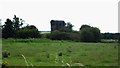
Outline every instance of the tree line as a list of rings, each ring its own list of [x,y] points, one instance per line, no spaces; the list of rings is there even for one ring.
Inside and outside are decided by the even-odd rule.
[[[105,39],[118,39],[118,38],[120,34],[120,33],[112,33],[106,32],[108,33],[100,33],[102,34],[102,38]]]
[[[23,26],[24,22],[24,21],[25,20],[21,19],[15,15],[14,14],[13,20],[12,20],[8,18],[4,24],[0,29],[2,30],[2,38],[7,38],[5,39],[10,38],[42,38],[40,37],[47,38],[53,40],[70,40],[74,41],[89,42],[100,42],[102,38],[103,39],[116,39],[120,38],[120,34],[118,33],[101,33],[99,28],[90,26],[91,25],[85,25],[87,24],[82,25],[79,29],[79,31],[75,31],[71,28],[75,25],[72,25],[70,22],[66,23],[65,28],[59,28],[59,30],[55,29],[57,30],[50,32],[52,33],[42,34],[40,32],[36,27],[37,26],[31,25]]]
[[[95,27],[92,27],[88,25],[83,25],[81,26],[79,31],[76,31],[72,30],[72,27],[74,26],[69,27],[71,28],[65,28],[61,30],[63,31],[57,30],[56,30],[52,32],[51,32],[50,36],[47,37],[53,40],[69,40],[76,41],[89,42],[99,42],[101,39],[101,34],[99,28]]]

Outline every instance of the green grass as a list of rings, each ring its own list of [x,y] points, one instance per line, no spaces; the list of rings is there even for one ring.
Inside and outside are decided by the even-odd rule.
[[[3,62],[7,62],[7,65],[10,66],[26,66],[26,64],[22,56],[20,55],[23,54],[26,58],[27,60],[29,65],[31,65],[31,63],[35,66],[59,66],[64,65],[66,64],[62,64],[61,61],[64,61],[64,63],[68,63],[74,65],[76,63],[82,63],[83,65],[90,66],[118,66],[118,50],[117,43],[87,43],[79,42],[61,41],[54,41],[46,39],[3,39],[2,42],[2,47],[4,52],[6,50],[10,52],[10,56],[7,58],[3,58]],[[60,52],[62,52],[62,57],[57,55]],[[55,63],[56,56],[58,56],[58,58]]]

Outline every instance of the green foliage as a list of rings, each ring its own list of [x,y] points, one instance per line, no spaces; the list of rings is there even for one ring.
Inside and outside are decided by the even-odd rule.
[[[49,61],[50,57],[50,54],[45,52],[46,53],[42,52],[44,53],[40,53],[37,55],[35,55],[36,59],[34,59],[38,62],[44,62]]]
[[[76,42],[80,41],[80,33],[78,31],[66,32],[61,32],[57,30],[54,31],[50,33],[46,33],[42,34],[42,38],[46,38],[54,40],[67,40],[76,41]]]
[[[80,40],[83,42],[92,42],[94,39],[94,37],[92,33],[90,28],[85,28],[81,30],[80,33]]]
[[[63,32],[72,32],[73,30],[72,29],[73,25],[72,24],[68,22],[69,23],[65,23],[67,24],[62,28],[59,28],[58,31]],[[56,30],[57,30],[57,29],[56,28]]]
[[[28,26],[22,28],[17,31],[17,37],[20,38],[39,38],[40,36],[38,29],[34,26],[32,25]]]
[[[22,22],[24,21],[21,19],[20,20],[18,16],[17,18],[15,14],[12,22],[10,19],[6,19],[6,21],[4,25],[2,27],[2,37],[5,38],[11,38],[16,37],[16,33],[18,29],[19,31],[20,26],[24,25],[23,24]]]
[[[55,40],[68,40],[69,38],[69,34],[66,32],[61,32],[57,30],[56,30],[52,32],[50,36],[50,39]]]
[[[99,29],[95,27],[92,27],[88,25],[82,25],[80,29],[80,32],[74,31],[72,29],[73,25],[71,23],[67,23],[67,24],[66,28],[61,28],[61,30],[51,31],[53,32],[49,35],[48,35],[50,39],[55,40],[69,40],[76,41],[89,42],[97,42],[101,41],[101,34]]]
[[[2,57],[4,58],[8,58],[10,56],[10,52],[9,52],[5,50],[5,51],[2,52]]]
[[[120,33],[102,33],[102,39],[114,39],[114,40],[119,38]]]
[[[64,32],[71,32],[72,30],[66,27],[62,28],[61,28],[57,31]]]
[[[23,20],[18,17],[17,18],[15,14],[14,16],[13,21],[13,26],[15,31],[16,31],[23,25],[23,21],[25,20]]]
[[[99,29],[95,27],[92,27],[88,25],[82,25],[80,29],[80,40],[83,42],[99,42],[101,39],[101,34]]]
[[[80,33],[77,31],[72,31],[74,32],[70,32],[69,35],[70,39],[68,39],[74,41],[79,42],[80,40]]]
[[[62,52],[60,52],[59,51],[58,56],[62,56]]]
[[[23,25],[24,20],[23,20],[18,17],[17,18],[15,14],[12,22],[10,19],[7,19],[5,23],[2,27],[2,31],[3,33],[2,34],[3,38],[40,38],[41,36],[38,30],[34,25],[29,25],[31,26],[28,25],[24,27],[20,27]]]
[[[72,30],[73,25],[72,24],[68,22],[64,27],[65,28],[59,28],[59,30],[57,30],[57,29],[51,32],[51,34],[49,34],[48,33],[47,38],[49,38],[53,40],[66,40],[79,41],[80,40],[79,36],[79,32],[75,31]]]
[[[43,33],[45,34],[41,34],[42,39],[43,38],[47,38],[50,39],[50,33]]]
[[[94,37],[93,41],[97,42],[101,41],[101,34],[99,28],[93,27],[92,28],[91,32],[92,32]]]
[[[66,30],[68,30],[68,32],[74,31],[72,29],[73,26],[69,21],[66,25]]]
[[[13,37],[15,32],[13,28],[13,23],[10,19],[6,19],[6,21],[4,25],[1,27],[3,27],[2,30],[2,37],[4,38],[8,38]]]
[[[86,25],[82,25],[79,30],[82,30],[84,28],[90,28],[92,26]]]

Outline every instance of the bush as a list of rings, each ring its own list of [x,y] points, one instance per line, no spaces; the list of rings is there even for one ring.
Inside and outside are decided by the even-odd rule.
[[[5,61],[6,62],[2,62],[2,67],[0,68],[7,68],[8,63]]]
[[[67,40],[78,41],[76,42],[80,41],[80,33],[76,31],[68,32],[61,32],[57,30],[54,31],[50,33],[52,34],[44,34],[43,37],[46,38],[54,40]]]
[[[62,52],[60,52],[59,51],[58,56],[62,56]]]
[[[70,32],[69,35],[69,40],[75,41],[78,42],[80,41],[80,33],[76,31],[72,32]]]
[[[6,51],[3,51],[2,54],[3,58],[6,58],[10,56],[10,52]]]
[[[50,39],[55,40],[68,40],[69,38],[69,34],[66,32],[61,32],[57,30],[53,31],[50,35]]]
[[[118,43],[120,43],[120,35],[119,33],[118,39]]]
[[[17,38],[37,38],[41,37],[41,36],[37,28],[36,27],[31,25],[32,26],[27,26],[22,28],[17,31]]]
[[[45,33],[41,35],[42,38],[46,38],[50,39],[50,33]]]

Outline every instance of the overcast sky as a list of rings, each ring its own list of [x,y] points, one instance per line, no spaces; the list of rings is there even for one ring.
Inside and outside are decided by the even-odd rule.
[[[31,25],[35,25],[39,30],[40,31],[50,31],[51,29],[50,24],[50,20],[63,20],[67,23],[68,22],[72,23],[74,25],[73,29],[78,31],[82,24],[87,24],[91,26],[98,27],[101,31],[102,33],[107,32],[114,32],[112,33],[118,32],[118,1],[120,0],[0,0],[0,18],[3,25],[5,21],[7,17],[8,18],[12,19],[14,15],[16,15],[26,21],[24,22],[27,23]]]

